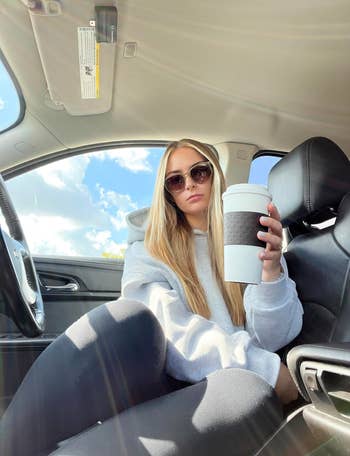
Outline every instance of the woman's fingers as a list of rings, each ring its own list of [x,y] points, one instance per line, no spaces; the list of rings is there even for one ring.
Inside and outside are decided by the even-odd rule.
[[[282,225],[280,222],[280,215],[276,207],[273,203],[269,203],[267,207],[269,215],[260,217],[260,222],[262,226],[266,227],[269,231],[259,231],[257,235],[258,239],[266,243],[266,248],[262,251],[259,254],[260,259],[264,261],[264,268],[268,270],[279,267],[282,248]]]
[[[267,207],[268,212],[270,216],[271,217],[279,221],[281,220],[280,215],[278,210],[276,206],[271,202],[270,202]]]
[[[257,235],[259,240],[263,241],[267,243],[267,247],[266,245],[267,250],[275,250],[280,251],[282,247],[282,239],[281,237],[270,232],[259,231]]]
[[[277,263],[279,263],[280,262],[281,252],[277,250],[271,250],[265,249],[259,253],[259,256],[261,260],[273,260]]]
[[[282,226],[279,220],[272,218],[272,216],[268,217],[269,216],[261,216],[259,222],[260,220],[260,224],[268,228],[270,232],[282,238]]]

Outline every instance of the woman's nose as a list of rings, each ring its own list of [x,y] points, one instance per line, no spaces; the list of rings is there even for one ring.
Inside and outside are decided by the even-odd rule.
[[[186,189],[189,189],[195,187],[196,184],[192,179],[190,175],[185,177],[185,185]]]

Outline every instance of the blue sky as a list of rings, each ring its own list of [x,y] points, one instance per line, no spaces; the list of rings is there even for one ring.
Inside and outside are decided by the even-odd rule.
[[[147,148],[139,147],[108,150],[71,157],[42,167],[8,181],[7,185],[20,218],[32,253],[43,255],[106,256],[121,257],[126,247],[127,239],[127,228],[124,217],[131,211],[150,205],[159,161],[165,148]],[[0,132],[18,119],[19,104],[15,89],[0,61]],[[274,157],[263,157],[253,161],[249,181],[253,183],[265,184],[269,169],[279,159]]]
[[[120,166],[113,166],[113,162],[107,163],[104,160],[92,159],[91,164],[86,171],[84,182],[89,188],[93,188],[96,181],[103,182],[111,190],[117,191],[123,194],[129,194],[133,200],[138,200],[141,207],[150,204],[150,198],[149,190],[153,188],[155,179],[155,170],[157,169],[159,161],[164,149],[162,148],[148,148],[149,154],[146,159],[151,171],[146,171],[143,169],[138,172],[129,170],[128,176],[124,173],[127,168]],[[98,192],[96,188],[92,190],[93,197],[97,197]]]
[[[248,178],[249,183],[259,184],[263,185],[267,185],[267,180],[268,174],[270,170],[280,159],[280,157],[268,156],[264,155],[256,158],[252,163],[250,171],[249,180]]]
[[[1,60],[0,61],[0,132],[7,128],[17,120],[19,115],[20,110],[20,106],[19,101],[16,90],[13,83],[6,70]]]
[[[139,147],[100,151],[68,158],[36,169],[6,182],[19,215],[31,249],[33,253],[40,254],[85,256],[120,256],[126,247],[127,237],[126,215],[131,211],[150,205],[152,197],[157,168],[164,148],[143,148]],[[23,193],[23,188],[31,190]]]

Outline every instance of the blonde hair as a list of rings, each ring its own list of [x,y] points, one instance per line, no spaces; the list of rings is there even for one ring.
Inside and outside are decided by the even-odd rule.
[[[226,190],[225,179],[216,154],[211,148],[197,141],[190,139],[183,139],[169,144],[162,158],[159,166],[149,218],[149,222],[145,236],[145,245],[152,256],[169,266],[177,275],[183,287],[190,308],[193,312],[210,319],[210,311],[204,290],[199,280],[196,270],[194,260],[193,232],[183,213],[175,204],[166,190],[164,184],[168,160],[173,151],[181,147],[189,147],[198,152],[212,164],[213,168],[212,187],[209,205],[207,213],[208,221],[208,243],[210,259],[214,275],[222,294],[233,323],[237,325],[244,325],[245,319],[241,286],[237,283],[223,282],[223,214],[221,194]]]

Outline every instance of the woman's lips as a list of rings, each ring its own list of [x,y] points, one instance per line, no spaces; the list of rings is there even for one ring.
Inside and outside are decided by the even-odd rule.
[[[189,201],[196,201],[202,198],[203,195],[199,194],[196,194],[191,196],[186,200]]]

